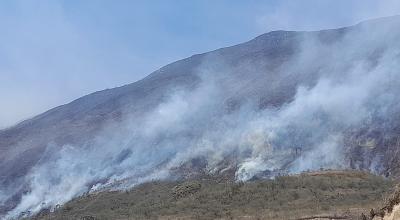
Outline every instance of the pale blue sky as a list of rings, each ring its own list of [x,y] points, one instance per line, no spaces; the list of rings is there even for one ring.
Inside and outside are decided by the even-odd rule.
[[[315,30],[349,25],[371,18],[400,14],[400,0],[266,0],[262,1],[254,0],[167,0],[151,1],[119,0],[115,1],[85,0],[67,0],[63,1],[49,0],[9,0],[0,2],[0,128],[6,127],[56,106],[69,102],[81,96],[92,92],[133,82],[168,63],[195,54],[243,42],[269,31],[278,29],[293,30]]]

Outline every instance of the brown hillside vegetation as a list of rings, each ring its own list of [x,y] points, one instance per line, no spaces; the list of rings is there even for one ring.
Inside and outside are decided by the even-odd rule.
[[[238,183],[226,181],[219,181],[214,178],[204,178],[200,180],[190,180],[178,182],[158,181],[143,184],[124,192],[103,192],[82,196],[69,202],[53,212],[43,211],[33,219],[141,219],[272,219],[276,220],[283,219],[361,219],[361,213],[369,213],[370,208],[383,207],[383,198],[391,194],[394,187],[394,182],[383,178],[366,173],[353,171],[327,171],[321,172],[306,173],[299,175],[278,177],[273,180],[257,180],[244,183]]]
[[[393,193],[386,199],[383,207],[379,209],[371,209],[369,213],[363,213],[362,215],[362,219],[365,220],[370,220],[368,219],[377,220],[399,220],[400,218],[400,190],[399,185],[398,185]]]

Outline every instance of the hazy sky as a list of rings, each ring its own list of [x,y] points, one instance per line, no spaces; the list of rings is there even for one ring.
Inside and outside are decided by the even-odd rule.
[[[56,106],[69,102],[83,95],[106,88],[110,88],[136,81],[162,66],[176,60],[195,54],[243,42],[263,33],[276,29],[295,30],[312,30],[338,27],[354,24],[365,19],[400,14],[400,0],[281,0],[248,1],[222,0],[174,0],[144,1],[126,0],[110,1],[87,0],[83,1],[73,0],[58,1],[54,0],[9,0],[0,2],[0,128],[6,127]]]

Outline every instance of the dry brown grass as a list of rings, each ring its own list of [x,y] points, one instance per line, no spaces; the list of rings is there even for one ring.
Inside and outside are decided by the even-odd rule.
[[[352,171],[328,171],[322,172],[307,173],[295,176],[285,176],[279,177],[274,180],[260,180],[243,183],[225,182],[219,182],[209,178],[182,182],[154,182],[143,184],[125,192],[104,192],[93,195],[83,196],[67,203],[54,213],[44,213],[35,218],[40,219],[275,219],[297,219],[305,217],[325,215],[334,216],[344,216],[355,219],[363,212],[367,211],[374,207],[382,207],[383,198],[389,194],[394,187],[394,182],[370,174]]]

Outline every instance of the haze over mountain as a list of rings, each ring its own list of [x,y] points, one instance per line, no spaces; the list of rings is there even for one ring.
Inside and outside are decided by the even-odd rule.
[[[346,169],[350,168],[366,170],[382,175],[400,177],[398,147],[400,100],[398,94],[400,86],[400,44],[400,15],[368,21],[351,27],[328,30],[304,32],[276,31],[265,34],[245,43],[190,57],[165,66],[137,82],[124,86],[94,93],[53,109],[0,132],[0,213],[9,217],[15,217],[26,211],[36,212],[45,207],[54,207],[86,192],[107,189],[123,189],[153,179],[182,178],[192,178],[203,173],[222,175],[244,181],[254,178],[267,178],[284,173],[295,173],[323,168]]]
[[[35,2],[19,0],[0,3],[0,26],[4,33],[0,37],[0,99],[2,104],[0,110],[0,130],[39,114],[47,110],[72,101],[91,92],[116,87],[139,80],[168,63],[200,53],[244,42],[254,37],[273,30],[294,30],[309,31],[348,26],[364,20],[392,15],[400,14],[400,1],[394,0],[310,0],[301,1],[281,0],[269,0],[241,1],[221,0],[212,4],[203,0],[179,1],[173,4],[160,0],[151,3],[145,0],[122,0],[118,2],[89,0],[85,1],[61,1],[46,0]]]

